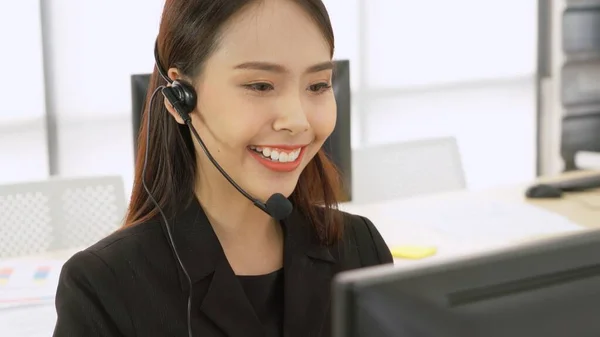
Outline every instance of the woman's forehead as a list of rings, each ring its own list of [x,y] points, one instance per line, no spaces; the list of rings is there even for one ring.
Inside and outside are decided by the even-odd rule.
[[[234,67],[239,64],[251,62],[262,62],[280,64],[293,71],[303,71],[309,66],[328,61],[331,54],[331,48],[321,29],[305,10],[292,1],[268,0],[255,5],[251,6],[234,16],[224,28],[219,40],[219,47],[213,55],[219,62]]]

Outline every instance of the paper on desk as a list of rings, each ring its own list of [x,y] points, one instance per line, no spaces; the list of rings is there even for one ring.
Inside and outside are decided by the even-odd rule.
[[[413,199],[404,201],[391,209],[380,209],[377,215],[392,218],[398,223],[409,223],[413,226],[426,228],[430,231],[438,233],[437,235],[452,239],[457,242],[477,244],[478,243],[498,243],[515,242],[541,236],[572,232],[584,229],[563,216],[561,216],[530,204],[483,200],[455,201],[430,201]]]
[[[577,231],[583,228],[564,217],[532,205],[506,202],[486,199],[476,200],[445,200],[424,197],[420,198],[399,200],[369,205],[343,205],[341,209],[370,218],[390,247],[401,245],[436,246],[437,254],[422,260],[412,261],[404,259],[396,259],[396,265],[409,267],[461,256],[467,256],[517,244],[532,239]]]
[[[53,302],[61,269],[64,262],[63,260],[44,259],[34,260],[9,259],[7,260],[0,260],[0,310],[12,307],[18,306]]]

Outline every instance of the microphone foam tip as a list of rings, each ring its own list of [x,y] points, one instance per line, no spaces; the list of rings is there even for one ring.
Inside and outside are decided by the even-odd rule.
[[[275,220],[280,221],[288,217],[291,213],[293,209],[292,203],[285,197],[281,193],[276,193],[271,196],[266,202],[266,207],[267,211]]]

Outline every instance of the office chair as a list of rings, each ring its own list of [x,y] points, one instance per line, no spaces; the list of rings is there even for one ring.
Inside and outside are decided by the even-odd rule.
[[[48,251],[72,249],[89,246],[119,228],[125,214],[126,201],[122,178],[118,176],[104,176],[106,177],[64,178],[51,178],[47,180],[6,185],[0,186],[0,258],[43,254]]]
[[[365,147],[354,150],[352,158],[353,168],[352,184],[353,188],[353,203],[366,203],[382,201],[427,194],[464,189],[466,185],[462,164],[456,140],[452,137],[421,140]]]

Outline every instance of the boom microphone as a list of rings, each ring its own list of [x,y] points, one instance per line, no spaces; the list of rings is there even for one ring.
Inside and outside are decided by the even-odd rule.
[[[142,184],[150,199],[155,205],[163,219],[167,234],[169,244],[173,250],[178,264],[181,268],[188,282],[189,288],[187,303],[187,323],[188,337],[193,337],[191,321],[191,316],[193,285],[189,272],[181,259],[172,235],[168,220],[159,203],[154,197],[146,182],[146,171],[148,159],[150,140],[150,123],[151,119],[150,115],[152,110],[153,104],[158,92],[162,92],[164,96],[187,125],[205,153],[211,162],[228,181],[245,197],[251,201],[257,207],[269,215],[277,221],[281,221],[291,214],[293,207],[289,200],[279,193],[274,194],[264,203],[253,197],[238,185],[224,170],[212,156],[192,124],[190,114],[196,107],[197,99],[196,92],[193,86],[184,81],[178,80],[171,80],[162,66],[159,59],[158,50],[158,41],[156,41],[154,53],[155,59],[155,64],[161,77],[171,85],[169,86],[159,86],[151,95],[147,119],[146,142],[146,146],[142,171]]]
[[[218,163],[210,153],[195,128],[191,122],[191,118],[187,114],[187,119],[183,119],[206,155],[211,162],[227,180],[232,186],[257,207],[272,217],[277,221],[280,221],[286,218],[291,214],[293,207],[290,201],[286,197],[279,193],[272,194],[265,203],[253,197],[236,183]],[[171,87],[164,87],[163,92],[164,93]],[[164,95],[167,97],[168,93]]]
[[[156,67],[161,77],[171,85],[161,89],[164,96],[184,121],[189,128],[204,152],[211,162],[233,187],[249,200],[257,207],[278,221],[281,221],[291,214],[293,207],[289,200],[279,193],[273,194],[265,203],[253,197],[238,185],[225,171],[218,163],[210,153],[196,130],[192,124],[189,114],[196,108],[197,96],[195,89],[192,85],[182,80],[171,80],[162,66],[159,59],[158,48],[158,44],[156,41],[154,53]]]

